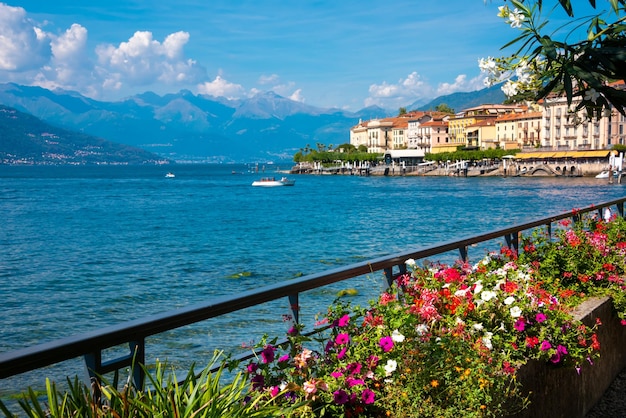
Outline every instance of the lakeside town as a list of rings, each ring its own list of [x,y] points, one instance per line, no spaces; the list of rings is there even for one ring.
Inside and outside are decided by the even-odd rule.
[[[361,121],[350,129],[350,145],[356,149],[380,155],[380,161],[348,163],[337,160],[339,164],[323,165],[318,162],[300,162],[291,170],[295,173],[394,175],[525,175],[548,176],[595,176],[606,171],[621,172],[623,155],[616,150],[626,144],[626,117],[614,108],[598,119],[588,118],[585,112],[570,112],[581,101],[579,96],[569,105],[565,96],[552,96],[537,103],[517,104],[485,104],[453,113],[438,111],[401,111],[398,116]],[[487,150],[492,149],[507,151],[501,160],[486,159],[482,161],[436,161],[428,156],[458,151]],[[626,85],[622,81],[614,84],[615,88],[624,89]]]

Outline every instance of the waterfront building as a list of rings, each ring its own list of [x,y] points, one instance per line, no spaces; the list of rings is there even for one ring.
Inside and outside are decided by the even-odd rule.
[[[520,113],[526,111],[526,106],[495,104],[485,104],[471,108],[466,109],[458,113],[448,121],[448,130],[450,138],[447,151],[455,151],[457,147],[468,147],[472,145],[468,142],[466,129],[470,126],[474,125],[481,121],[489,120],[494,121],[499,116],[512,113]],[[473,136],[473,140],[477,139]]]
[[[541,141],[540,137],[541,131],[542,115],[542,111],[530,111],[521,113],[511,113],[498,117],[495,122],[496,136],[494,145],[502,149],[532,149],[541,145]]]
[[[597,150],[609,148],[609,117],[598,119],[589,119],[584,109],[576,113],[569,111],[580,103],[580,97],[574,97],[571,106],[567,104],[567,98],[563,96],[552,96],[545,99],[542,104],[543,108],[542,134],[541,143],[542,148],[556,150]]]
[[[500,145],[496,140],[496,124],[494,118],[478,120],[476,123],[469,125],[465,128],[465,133],[467,141],[466,149],[481,149],[496,148]]]
[[[445,115],[438,118],[434,118],[431,121],[423,123],[420,127],[421,148],[426,152],[433,153],[442,152],[439,147],[445,144],[449,143],[448,126],[448,121],[451,115]]]

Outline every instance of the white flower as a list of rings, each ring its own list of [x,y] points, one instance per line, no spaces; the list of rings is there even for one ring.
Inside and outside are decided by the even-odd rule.
[[[513,318],[517,318],[521,316],[522,312],[522,310],[517,306],[513,306],[515,307],[510,308],[510,313]]]
[[[475,284],[475,286],[474,293],[477,294],[481,292],[483,288],[481,281],[477,281]]]
[[[384,367],[384,368],[386,375],[386,376],[390,376],[397,368],[397,363],[395,360],[389,359]]]
[[[483,301],[487,302],[497,297],[497,294],[493,291],[483,291],[480,296]]]
[[[427,325],[424,324],[420,324],[416,326],[416,333],[420,336],[422,336],[426,334],[429,330]]]
[[[509,13],[508,18],[508,22],[512,28],[520,28],[525,18],[521,11],[516,8],[511,12]]]
[[[397,342],[402,342],[405,340],[405,336],[400,333],[396,328],[392,333],[391,335],[392,341]]]
[[[405,263],[407,266],[414,267],[416,264],[415,260],[411,258],[405,261]]]
[[[491,338],[493,335],[494,334],[490,332],[486,332],[484,338],[483,336],[482,340],[487,349],[492,350],[493,348],[492,341],[491,343]]]
[[[479,331],[483,330],[483,326],[482,323],[475,323],[477,324],[473,324],[473,326],[472,326],[475,330]]]
[[[598,98],[600,97],[600,93],[599,93],[593,88],[591,88],[585,92],[584,100],[587,101],[591,101],[594,103],[596,103]]]
[[[499,12],[497,16],[501,18],[505,18],[509,16],[510,11],[507,5],[504,6],[499,6],[498,8]]]
[[[515,298],[513,296],[509,296],[504,300],[504,304],[506,305],[510,305],[515,302]]]
[[[503,85],[502,85],[501,89],[505,94],[507,97],[511,97],[516,95],[518,92],[518,83],[509,80]]]

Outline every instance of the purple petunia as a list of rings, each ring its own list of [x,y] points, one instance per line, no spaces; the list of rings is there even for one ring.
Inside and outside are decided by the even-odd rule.
[[[550,349],[552,347],[549,341],[545,340],[543,341],[542,342],[540,348],[542,351],[546,351]]]
[[[334,392],[333,391],[334,398],[334,402],[337,404],[342,405],[348,402],[349,398],[346,392],[340,389]]]
[[[392,350],[394,345],[392,338],[389,336],[385,336],[387,337],[382,337],[379,342],[380,347],[382,348],[384,352],[388,352]]]
[[[536,314],[535,318],[538,323],[541,323],[547,320],[547,318],[545,314],[541,312],[540,312]]]
[[[270,363],[274,361],[276,348],[274,346],[270,345],[266,345],[262,351],[261,354],[262,359],[264,363]]]
[[[344,358],[347,351],[347,347],[343,347],[337,355],[337,359],[341,360],[342,359]]]
[[[525,330],[526,323],[524,319],[521,318],[515,321],[514,327],[517,331],[521,332]]]

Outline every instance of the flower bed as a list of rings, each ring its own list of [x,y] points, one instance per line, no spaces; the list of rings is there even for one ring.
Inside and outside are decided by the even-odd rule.
[[[280,406],[303,402],[294,415],[302,417],[314,416],[475,417],[524,414],[528,411],[554,411],[551,416],[575,416],[588,410],[599,397],[588,390],[599,374],[606,376],[597,387],[604,390],[611,375],[594,371],[600,354],[603,318],[592,311],[591,318],[582,321],[575,311],[576,306],[586,307],[590,297],[610,297],[617,309],[617,324],[623,323],[626,306],[623,277],[626,270],[626,225],[622,217],[606,222],[589,218],[575,224],[561,221],[554,238],[541,231],[521,240],[524,251],[519,254],[506,246],[475,264],[459,263],[452,266],[432,264],[421,267],[412,260],[405,261],[411,273],[399,276],[388,291],[366,309],[338,301],[318,324],[330,327],[313,340],[301,335],[301,326],[290,330],[287,345],[278,347],[275,339],[265,339],[258,344],[262,355],[245,366],[251,385],[250,398]],[[552,395],[564,399],[563,384],[574,381],[585,396],[581,404],[555,403],[557,409],[546,409]],[[563,404],[567,404],[575,412],[562,415]],[[545,379],[552,380],[555,389],[550,389]]]

